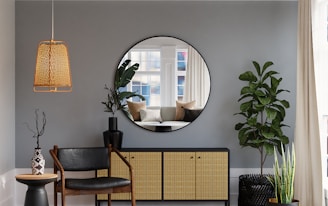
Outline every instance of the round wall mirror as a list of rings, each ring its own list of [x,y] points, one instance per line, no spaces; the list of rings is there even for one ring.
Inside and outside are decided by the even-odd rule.
[[[206,63],[198,51],[189,44],[177,38],[165,36],[158,36],[145,39],[132,46],[124,55],[119,64],[130,58],[131,64],[138,63],[139,67],[135,74],[126,88],[127,91],[135,92],[143,96],[146,100],[142,101],[138,98],[130,98],[127,102],[128,111],[127,116],[136,124],[142,128],[153,131],[162,132],[174,131],[182,128],[188,125],[196,119],[201,113],[205,107],[210,93],[210,75]]]

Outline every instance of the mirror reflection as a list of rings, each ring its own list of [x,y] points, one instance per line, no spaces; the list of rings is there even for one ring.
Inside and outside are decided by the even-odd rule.
[[[125,90],[136,92],[144,96],[146,100],[141,102],[139,98],[132,98],[127,101],[129,118],[136,124],[143,128],[153,131],[173,131],[179,129],[188,125],[198,117],[206,105],[209,96],[210,88],[210,78],[207,66],[204,60],[198,52],[189,44],[179,39],[172,37],[161,36],[159,37],[152,37],[144,40],[138,43],[128,50],[120,62],[130,59],[132,64],[139,63],[139,68]]]

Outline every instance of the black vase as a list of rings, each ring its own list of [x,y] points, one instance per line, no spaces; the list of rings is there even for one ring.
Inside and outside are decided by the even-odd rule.
[[[116,131],[117,129],[117,117],[109,117],[108,122],[108,128],[110,131],[114,131],[112,130]]]
[[[108,122],[108,130],[104,132],[103,133],[104,145],[106,146],[109,144],[118,149],[121,149],[122,147],[123,132],[117,129],[117,117],[109,117]]]
[[[104,145],[107,146],[108,144],[112,144],[111,145],[119,150],[123,147],[122,146],[123,132],[119,130],[108,130],[104,132],[103,131]]]

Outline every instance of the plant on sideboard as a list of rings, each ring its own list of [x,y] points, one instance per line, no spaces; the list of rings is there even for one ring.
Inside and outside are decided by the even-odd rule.
[[[279,99],[279,95],[284,92],[290,92],[287,90],[279,88],[282,78],[277,78],[276,76],[279,72],[267,69],[274,64],[270,61],[268,61],[261,67],[257,61],[252,61],[256,71],[257,72],[247,71],[239,75],[239,80],[246,82],[248,84],[242,88],[240,94],[241,96],[237,102],[241,102],[240,107],[240,112],[235,114],[244,116],[244,121],[236,124],[234,129],[238,131],[239,144],[243,147],[249,146],[258,150],[260,154],[260,158],[261,174],[263,174],[263,166],[268,155],[272,155],[275,146],[284,145],[289,143],[289,138],[282,132],[282,127],[288,126],[283,123],[286,114],[285,109],[289,108],[289,102],[283,99]],[[281,153],[280,148],[279,151]]]
[[[278,156],[277,151],[275,146],[274,151],[274,166],[273,164],[274,176],[272,177],[268,177],[268,179],[274,187],[275,193],[275,198],[269,199],[269,206],[292,204],[290,205],[299,205],[298,200],[293,200],[294,194],[294,190],[295,168],[295,151],[294,144],[292,144],[292,148],[291,153],[289,148],[287,148],[286,154],[282,143],[280,148],[282,157],[281,160],[281,164],[279,164]]]
[[[136,92],[125,91],[124,89],[131,81],[136,72],[139,68],[139,64],[137,62],[131,66],[129,66],[132,61],[128,59],[123,62],[118,68],[115,74],[114,87],[110,88],[105,85],[105,88],[108,92],[106,101],[100,102],[105,105],[105,112],[111,113],[112,115],[108,120],[108,130],[103,133],[104,143],[106,147],[110,143],[114,147],[120,149],[122,144],[123,132],[117,129],[117,118],[114,114],[118,111],[121,110],[127,114],[125,115],[129,115],[127,109],[125,100],[134,97],[138,97],[142,100],[146,99],[141,95]]]

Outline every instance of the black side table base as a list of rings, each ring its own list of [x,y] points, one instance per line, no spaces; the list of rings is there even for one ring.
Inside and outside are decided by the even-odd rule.
[[[40,185],[41,186],[28,186],[28,189],[26,193],[24,206],[49,206],[47,193],[45,189],[45,187]]]

